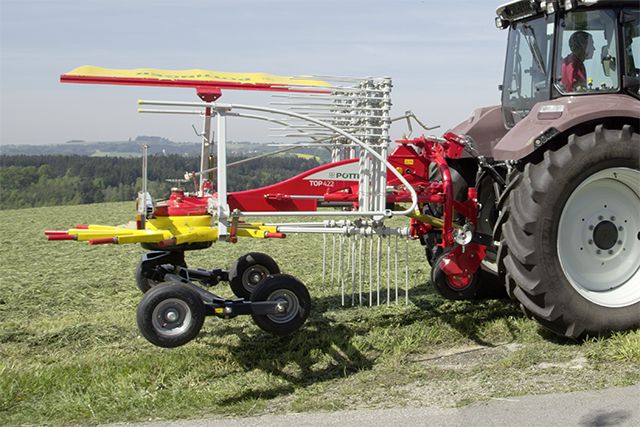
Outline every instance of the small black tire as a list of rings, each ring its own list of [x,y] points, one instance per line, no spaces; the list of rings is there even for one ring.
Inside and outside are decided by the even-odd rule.
[[[481,294],[481,287],[479,278],[477,273],[472,276],[471,282],[464,286],[458,286],[450,281],[445,272],[441,269],[442,263],[450,251],[446,251],[439,256],[433,264],[431,272],[431,281],[438,293],[446,299],[457,300],[468,300],[477,299]]]
[[[230,287],[232,291],[238,298],[249,299],[259,283],[269,275],[279,274],[280,270],[278,264],[269,256],[263,253],[257,252],[250,252],[238,258],[229,270],[229,277]]]
[[[185,284],[164,282],[155,286],[144,295],[137,308],[137,322],[140,332],[148,341],[157,346],[167,348],[174,348],[185,344],[197,336],[203,324],[205,316],[205,307],[198,293]]]
[[[183,267],[187,267],[184,257],[184,252],[171,252],[170,255],[166,255],[166,252],[150,252],[143,255],[137,266],[134,274],[137,288],[144,294],[162,281],[152,277],[154,272],[153,270],[159,265],[166,264],[171,264]],[[146,258],[152,257],[157,253],[156,260],[144,262]]]
[[[287,307],[285,312],[281,314],[251,315],[254,321],[258,327],[267,332],[277,336],[284,336],[292,334],[302,327],[308,317],[310,312],[311,300],[309,292],[302,282],[292,276],[276,274],[265,278],[251,296],[251,302],[272,301],[280,301],[287,302]]]

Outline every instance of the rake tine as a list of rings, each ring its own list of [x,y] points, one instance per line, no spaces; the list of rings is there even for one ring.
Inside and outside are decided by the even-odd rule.
[[[325,285],[326,265],[326,249],[327,241],[326,234],[323,234],[323,248],[322,269],[322,288],[324,289]]]
[[[335,264],[336,246],[336,236],[332,235],[332,250],[331,271],[331,286],[333,289],[335,282],[334,268]]]
[[[405,254],[405,304],[408,304],[409,300],[408,299],[408,294],[409,278],[408,267],[409,263],[408,259],[409,247],[409,239],[406,239]]]
[[[381,237],[378,236],[377,245],[377,285],[376,289],[377,301],[377,305],[380,305],[380,285],[381,281],[380,277],[381,273]]]
[[[373,238],[372,236],[370,241],[369,248],[369,306],[372,306],[373,291],[372,287],[373,279],[373,266],[372,262],[373,258]]]
[[[359,281],[358,279],[359,285],[359,305],[362,305],[363,301],[362,289],[363,287],[363,242],[364,238],[362,236],[359,240],[358,258],[359,262]]]
[[[346,261],[345,270],[348,271],[350,267],[350,256],[349,254],[346,258]],[[346,236],[345,240],[347,243],[347,244],[349,247],[348,249],[350,250],[350,246],[351,240],[347,237]]]
[[[396,306],[398,303],[398,296],[399,291],[398,284],[398,237],[396,234],[395,239],[395,300]]]
[[[344,290],[344,237],[340,236],[340,260],[339,273],[339,277],[341,288],[341,301],[343,307],[345,305]]]
[[[391,249],[391,239],[389,236],[387,239],[387,275],[386,273],[387,279],[387,306],[389,306],[391,297],[390,296],[390,271]]]
[[[350,254],[352,258],[351,263],[351,286],[352,290],[351,297],[352,306],[356,305],[355,304],[355,292],[356,270],[356,242],[354,237],[353,244],[349,246],[351,250]]]

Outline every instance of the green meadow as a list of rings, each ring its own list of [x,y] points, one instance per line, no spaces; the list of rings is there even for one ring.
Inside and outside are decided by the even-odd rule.
[[[192,418],[210,416],[240,416],[286,412],[432,405],[457,406],[481,400],[521,395],[594,389],[640,383],[640,331],[623,332],[604,339],[588,339],[578,342],[561,340],[541,330],[535,322],[524,317],[516,304],[507,300],[453,302],[442,299],[429,284],[429,268],[420,242],[409,242],[409,304],[404,303],[404,250],[400,251],[400,298],[396,305],[393,277],[390,304],[386,304],[386,275],[383,279],[382,305],[352,305],[349,280],[346,305],[341,307],[341,287],[322,279],[323,238],[319,235],[290,235],[284,240],[242,240],[236,244],[216,243],[209,249],[188,253],[186,259],[191,267],[228,267],[239,256],[250,251],[268,252],[279,264],[281,269],[305,282],[312,296],[312,312],[305,326],[293,336],[278,339],[257,328],[248,316],[227,320],[208,318],[198,338],[183,347],[165,350],[149,344],[138,332],[134,314],[141,297],[132,275],[143,249],[138,246],[90,245],[76,242],[47,242],[42,230],[67,228],[77,223],[122,224],[133,218],[133,203],[109,203],[3,211],[0,229],[0,425],[45,424],[52,425],[89,424],[135,420]],[[223,296],[232,297],[227,285],[221,284],[212,290]],[[400,226],[404,220],[400,217],[392,222]],[[368,303],[368,284],[364,296]]]

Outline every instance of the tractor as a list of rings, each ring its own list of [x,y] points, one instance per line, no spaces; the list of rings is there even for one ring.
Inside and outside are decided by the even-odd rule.
[[[509,30],[500,105],[480,108],[450,131],[469,140],[470,154],[449,162],[456,198],[464,197],[469,188],[477,189],[479,210],[474,239],[486,244],[486,254],[477,273],[463,281],[442,272],[447,270],[447,252],[438,233],[427,233],[422,238],[432,270],[432,282],[444,296],[456,299],[469,299],[483,296],[497,287],[519,303],[525,314],[556,334],[572,338],[600,335],[640,327],[640,68],[640,14],[638,1],[592,0],[518,0],[497,8],[496,27]],[[424,210],[437,212],[437,207],[427,205]]]

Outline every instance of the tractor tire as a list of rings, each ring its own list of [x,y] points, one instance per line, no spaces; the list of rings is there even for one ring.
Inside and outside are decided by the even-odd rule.
[[[610,130],[598,125],[594,132],[580,136],[570,135],[568,143],[555,151],[546,151],[539,162],[526,164],[519,182],[508,196],[506,207],[508,214],[501,230],[506,252],[504,259],[507,288],[520,303],[525,313],[556,334],[572,338],[603,335],[640,326],[640,135],[627,126],[619,130]]]
[[[258,252],[250,252],[238,258],[234,263],[229,271],[229,277],[230,287],[234,294],[240,298],[249,299],[259,283],[269,275],[279,274],[280,270],[278,264],[271,257],[266,254]]]

